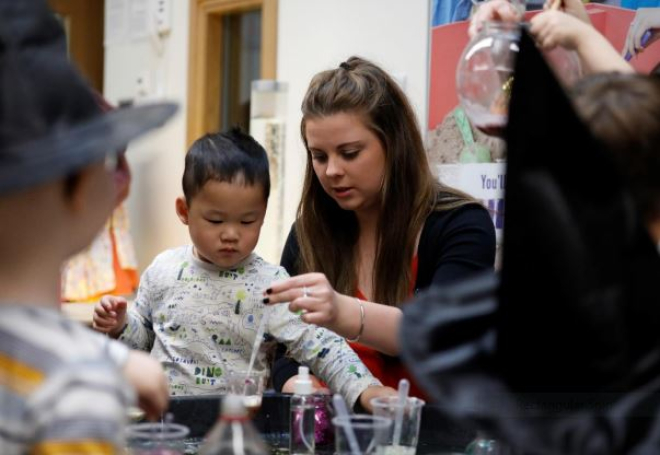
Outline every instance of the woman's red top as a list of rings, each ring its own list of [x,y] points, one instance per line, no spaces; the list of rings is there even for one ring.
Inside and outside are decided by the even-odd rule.
[[[359,343],[349,343],[350,345],[374,376],[380,380],[385,385],[396,389],[401,378],[407,378],[410,382],[410,395],[420,398],[426,399],[425,394],[419,389],[398,357],[389,356]],[[416,255],[412,261],[412,273],[410,287],[410,295],[412,296],[417,276],[418,260]],[[363,300],[367,300],[361,291],[358,289],[355,296],[359,299]]]

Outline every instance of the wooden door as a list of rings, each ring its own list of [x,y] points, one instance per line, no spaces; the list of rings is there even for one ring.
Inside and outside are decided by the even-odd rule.
[[[102,92],[103,86],[104,50],[103,46],[104,26],[104,0],[47,0],[50,6],[63,22],[67,36],[68,49],[70,58],[97,91]]]

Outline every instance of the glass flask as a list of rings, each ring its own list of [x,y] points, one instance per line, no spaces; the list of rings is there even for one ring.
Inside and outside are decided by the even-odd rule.
[[[513,76],[516,57],[519,51],[518,43],[523,25],[519,22],[509,22],[493,21],[486,22],[477,36],[465,48],[457,64],[456,84],[459,101],[472,125],[488,135],[502,137],[508,118],[508,107],[514,80]],[[549,51],[543,51],[544,57],[563,85],[570,88],[579,78],[581,73],[579,61],[576,52],[557,47]]]

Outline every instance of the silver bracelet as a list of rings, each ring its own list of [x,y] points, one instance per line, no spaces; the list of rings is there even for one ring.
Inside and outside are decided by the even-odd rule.
[[[360,339],[363,333],[365,320],[365,316],[364,307],[362,301],[356,297],[355,301],[356,300],[359,306],[360,312],[360,326],[359,331],[356,337],[352,339],[346,338],[346,341],[353,343],[359,342]]]

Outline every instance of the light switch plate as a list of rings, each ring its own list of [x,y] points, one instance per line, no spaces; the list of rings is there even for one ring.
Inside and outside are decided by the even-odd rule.
[[[171,0],[152,0],[154,18],[156,31],[159,35],[163,35],[169,33],[171,29]]]

